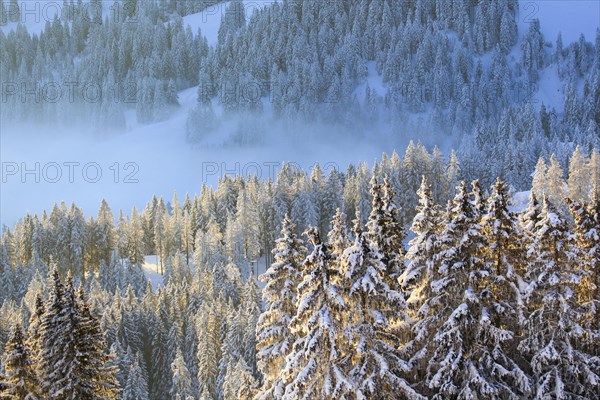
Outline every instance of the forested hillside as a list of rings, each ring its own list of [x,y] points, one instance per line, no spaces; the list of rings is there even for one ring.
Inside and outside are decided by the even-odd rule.
[[[600,12],[598,2],[491,0],[0,0],[0,400],[389,400],[600,400],[600,26],[589,15]]]
[[[519,190],[527,189],[528,175],[539,157],[555,153],[563,165],[576,144],[589,151],[598,145],[600,134],[600,34],[564,44],[561,37],[544,37],[540,29],[543,22],[522,13],[517,0],[489,1],[399,1],[291,1],[252,3],[236,0],[226,3],[183,1],[115,1],[113,5],[97,0],[90,2],[66,0],[60,16],[47,24],[40,34],[29,34],[25,24],[0,33],[1,80],[10,84],[1,112],[4,128],[27,119],[89,131],[89,120],[103,132],[124,130],[127,111],[134,111],[138,123],[149,124],[168,119],[179,106],[177,91],[197,85],[199,102],[190,112],[186,129],[189,141],[200,143],[226,121],[239,117],[244,123],[224,141],[242,146],[264,143],[273,134],[293,137],[299,126],[313,126],[326,130],[343,130],[347,138],[377,136],[383,133],[405,140],[419,138],[426,143],[450,144],[473,169],[472,178],[486,176],[489,181],[500,175]],[[216,42],[210,45],[201,32],[193,32],[181,17],[199,12],[200,18],[222,18]],[[20,20],[9,3],[4,5],[6,19]],[[265,121],[287,121],[270,132]],[[517,32],[519,19],[524,19],[529,31]],[[548,96],[548,79],[558,90]],[[483,166],[476,161],[482,159],[494,160]]]
[[[63,398],[182,399],[413,398],[461,398],[472,396],[501,399],[525,396],[598,399],[598,322],[600,175],[598,152],[587,158],[579,149],[572,156],[567,182],[555,158],[538,161],[528,207],[513,213],[507,185],[499,178],[488,190],[477,181],[468,186],[447,175],[418,170],[408,152],[399,169],[396,154],[371,168],[363,165],[324,176],[318,167],[309,173],[284,167],[275,182],[260,182],[253,178],[225,178],[215,191],[206,187],[198,197],[170,201],[154,198],[143,212],[120,213],[117,224],[108,203],[102,202],[98,215],[87,218],[76,205],[56,205],[49,214],[27,216],[12,229],[4,229],[0,251],[0,346],[3,350],[0,393],[11,398]],[[154,289],[141,268],[147,254],[160,254],[163,284]],[[258,259],[267,263],[262,293],[254,274]],[[416,188],[404,185],[417,175]],[[410,235],[403,222],[412,222]],[[397,206],[412,203],[410,211]]]

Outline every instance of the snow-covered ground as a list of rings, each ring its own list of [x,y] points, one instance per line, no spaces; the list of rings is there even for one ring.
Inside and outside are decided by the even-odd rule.
[[[217,42],[219,29],[222,16],[225,14],[230,2],[225,2],[208,7],[208,8],[203,11],[195,14],[188,15],[183,18],[185,24],[189,26],[194,34],[196,34],[200,28],[202,35],[206,37],[207,41],[210,46],[215,46]],[[253,12],[276,2],[276,0],[243,0],[246,19],[249,19]]]
[[[153,288],[156,289],[161,286],[162,286],[163,282],[163,276],[159,273],[158,260],[158,256],[154,255],[148,255],[150,256],[145,256],[145,260],[144,264],[142,268],[147,278],[151,283]]]
[[[129,213],[133,206],[141,210],[154,194],[170,200],[176,191],[181,198],[187,193],[199,193],[203,183],[214,185],[222,175],[255,174],[264,179],[273,178],[283,162],[290,162],[303,168],[309,168],[318,162],[327,171],[331,168],[345,169],[349,163],[364,161],[371,163],[385,151],[390,153],[395,149],[402,150],[406,144],[402,139],[381,137],[379,141],[372,138],[353,141],[342,141],[328,130],[327,135],[316,127],[298,127],[296,135],[290,135],[289,127],[268,126],[264,144],[252,147],[226,146],[226,140],[243,122],[234,120],[222,125],[220,129],[207,138],[202,146],[190,146],[185,139],[185,126],[188,112],[195,105],[197,89],[191,88],[178,93],[181,106],[168,121],[147,125],[140,125],[135,122],[134,112],[127,118],[128,132],[100,139],[58,129],[32,132],[15,132],[0,135],[0,157],[2,161],[2,189],[0,193],[0,224],[11,225],[28,212],[41,213],[44,209],[49,210],[55,202],[75,202],[89,215],[96,213],[102,199],[106,198],[116,216],[120,208]]]

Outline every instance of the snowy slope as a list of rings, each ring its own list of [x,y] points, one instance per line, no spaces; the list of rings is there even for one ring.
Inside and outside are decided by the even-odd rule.
[[[538,108],[543,103],[548,110],[554,108],[557,112],[562,113],[563,109],[564,91],[564,83],[560,81],[556,65],[554,64],[551,66],[546,68],[540,72],[539,82],[535,88],[535,93],[532,94],[532,101]]]
[[[161,286],[162,286],[163,282],[163,277],[158,271],[158,256],[154,255],[145,256],[144,264],[142,265],[142,269],[146,277],[151,283],[153,288],[156,289]]]
[[[223,141],[243,122],[234,120],[222,125],[202,146],[191,147],[185,140],[185,125],[188,112],[196,101],[196,87],[179,92],[179,99],[182,106],[169,120],[149,125],[138,125],[131,112],[127,121],[127,133],[101,139],[93,139],[79,132],[45,131],[44,135],[34,136],[29,132],[0,136],[0,157],[5,166],[16,167],[16,173],[4,176],[0,193],[0,224],[12,225],[27,212],[41,213],[45,209],[50,209],[55,201],[76,202],[87,213],[96,213],[102,198],[106,199],[115,213],[121,208],[128,213],[134,206],[139,210],[156,194],[170,200],[175,191],[181,198],[187,193],[199,193],[203,182],[213,186],[220,176],[226,174],[257,174],[261,179],[275,178],[275,171],[286,161],[307,169],[317,162],[324,167],[325,172],[334,167],[345,169],[348,164],[363,161],[371,162],[385,151],[389,153],[394,149],[403,149],[407,143],[398,138],[367,139],[353,142],[339,141],[334,132],[317,147],[314,139],[326,136],[314,127],[305,127],[294,137],[285,134],[287,127],[270,127],[264,146],[246,148],[223,145]],[[79,163],[73,167],[71,178],[68,164]]]
[[[209,46],[216,46],[221,19],[221,18],[225,13],[230,2],[225,2],[208,7],[205,11],[183,17],[184,24],[190,26],[194,34],[197,34],[199,28],[201,30],[201,34],[206,37]],[[276,2],[275,0],[244,0],[244,9],[247,20],[251,16],[253,12]]]
[[[364,105],[366,94],[366,90],[367,84],[379,96],[383,98],[386,94],[388,89],[383,81],[383,77],[377,73],[376,68],[376,63],[373,61],[367,63],[368,72],[366,82],[358,85],[353,94],[359,99],[360,104]]]

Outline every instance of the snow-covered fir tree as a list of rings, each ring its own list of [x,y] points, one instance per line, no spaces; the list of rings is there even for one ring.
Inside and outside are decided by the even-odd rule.
[[[3,373],[1,377],[2,381],[0,384],[0,398],[10,400],[8,399],[36,400],[40,398],[40,383],[37,376],[35,363],[33,355],[26,345],[27,340],[20,325],[15,326],[12,334],[7,344],[1,361]]]
[[[377,249],[382,255],[382,261],[386,269],[385,273],[383,277],[388,287],[393,291],[398,291],[399,287],[398,280],[404,269],[404,247],[403,242],[405,238],[405,232],[399,217],[399,210],[395,203],[395,193],[388,178],[385,178],[383,185],[380,185],[374,175],[371,181],[371,192],[372,200],[371,211],[366,228],[365,236],[373,247]]]
[[[173,399],[182,400],[188,400],[193,399],[194,390],[193,389],[191,376],[186,364],[181,350],[178,347],[173,363],[171,364],[172,378],[172,386],[169,394]]]
[[[283,399],[308,398],[324,399],[329,398],[349,398],[353,388],[352,382],[344,372],[343,365],[345,355],[340,351],[342,312],[347,306],[335,282],[340,271],[331,270],[332,255],[328,245],[322,242],[316,228],[312,227],[306,233],[313,248],[312,252],[303,263],[303,279],[298,288],[297,312],[290,323],[291,334],[298,336],[287,359],[282,378],[288,383]]]
[[[346,249],[342,256],[343,285],[347,298],[346,302],[348,309],[345,316],[343,333],[344,339],[348,341],[347,358],[345,359],[347,374],[353,385],[353,391],[357,399],[396,397],[401,394],[410,399],[423,399],[402,376],[409,368],[407,363],[400,358],[396,347],[400,341],[397,334],[399,330],[394,324],[409,322],[405,312],[406,307],[403,294],[390,288],[385,279],[387,271],[383,253],[366,239],[364,234],[358,231],[354,245]]]
[[[507,398],[517,398],[529,389],[528,378],[510,355],[510,341],[515,335],[498,320],[501,311],[506,311],[510,315],[510,301],[503,297],[511,288],[501,288],[503,275],[486,264],[482,258],[486,243],[479,224],[476,209],[472,206],[464,181],[458,188],[445,228],[440,234],[439,243],[440,249],[435,257],[436,263],[430,284],[432,295],[426,303],[428,307],[422,318],[428,324],[417,323],[417,327],[427,327],[432,338],[431,347],[422,349],[428,361],[426,383],[434,398],[465,398],[482,397],[498,399]],[[416,335],[427,335],[424,331]]]
[[[424,354],[420,351],[430,338],[426,333],[429,329],[423,324],[429,324],[428,320],[422,319],[428,308],[426,303],[431,293],[430,281],[434,272],[434,255],[437,248],[437,244],[440,227],[440,216],[439,207],[434,203],[430,186],[423,176],[421,185],[418,191],[419,203],[411,228],[416,236],[409,243],[409,247],[406,256],[409,262],[405,270],[399,279],[402,289],[408,294],[406,299],[409,315],[412,319],[410,330],[404,333],[403,340],[402,352],[409,360],[412,381],[418,382],[423,380],[425,368]]]
[[[257,328],[257,354],[258,366],[263,376],[264,381],[257,399],[281,398],[285,389],[285,383],[282,379],[281,373],[285,365],[286,357],[291,351],[296,338],[290,331],[290,321],[296,315],[297,287],[301,280],[302,274],[301,269],[306,250],[302,241],[295,235],[296,227],[286,214],[282,223],[281,236],[276,242],[276,246],[273,251],[274,262],[271,266],[259,279],[267,283],[263,291],[263,298],[267,304],[266,310],[259,318]]]
[[[535,261],[529,265],[527,277],[530,282],[525,292],[525,299],[528,310],[523,339],[519,344],[518,350],[531,360],[530,365],[534,383],[533,392],[536,398],[547,398],[566,399],[575,397],[596,398],[600,381],[597,356],[586,352],[583,339],[593,333],[582,322],[582,308],[576,298],[577,286],[586,272],[576,269],[577,254],[572,242],[567,223],[548,200],[544,198],[539,220],[536,225],[535,236],[529,252],[535,255]]]
[[[145,374],[140,365],[140,358],[139,353],[135,355],[133,363],[132,363],[128,373],[128,378],[121,397],[125,400],[149,400],[147,381]]]

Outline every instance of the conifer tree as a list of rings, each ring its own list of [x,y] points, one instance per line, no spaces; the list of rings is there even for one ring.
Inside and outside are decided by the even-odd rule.
[[[588,202],[590,199],[591,191],[590,172],[586,158],[582,153],[581,149],[578,145],[570,158],[569,163],[567,189],[568,198],[573,201],[582,202]]]
[[[274,262],[271,266],[259,279],[267,284],[263,291],[263,298],[267,305],[265,311],[259,318],[257,328],[257,350],[258,366],[263,375],[264,382],[257,398],[262,399],[281,398],[285,389],[281,376],[286,356],[290,353],[295,340],[289,329],[290,320],[296,315],[297,287],[301,280],[301,265],[306,251],[301,240],[295,234],[296,226],[286,214],[282,223],[281,236],[276,242],[276,246],[273,250]]]
[[[335,213],[331,222],[331,229],[328,233],[328,242],[334,257],[340,257],[344,250],[348,247],[349,243],[348,234],[346,229],[345,216],[338,207]]]
[[[576,253],[570,241],[568,227],[564,220],[549,201],[544,198],[540,219],[536,225],[535,239],[528,252],[535,254],[534,261],[529,265],[528,276],[530,283],[525,292],[525,298],[529,313],[525,325],[525,336],[518,348],[525,356],[529,358],[535,384],[533,392],[536,398],[546,398],[567,399],[576,397],[589,398],[597,397],[600,380],[597,357],[585,352],[582,345],[586,336],[591,334],[590,330],[581,324],[581,308],[576,297],[576,284],[582,279],[583,271],[575,269]]]
[[[582,309],[582,325],[594,332],[600,332],[600,325],[598,318],[600,307],[600,259],[600,226],[598,218],[599,206],[599,199],[597,190],[595,190],[589,203],[569,202],[569,204],[574,221],[573,234],[572,238],[577,255],[575,268],[581,271],[581,278],[576,287],[575,296]],[[600,348],[600,340],[594,336],[587,338],[589,350],[597,352]]]
[[[383,256],[382,261],[386,268],[384,279],[391,291],[398,291],[399,287],[398,280],[404,269],[404,250],[403,241],[406,236],[399,217],[399,210],[395,204],[395,194],[390,182],[386,177],[384,180],[384,185],[380,185],[374,175],[371,181],[371,187],[372,205],[365,236],[372,246],[378,250]]]
[[[548,183],[547,172],[548,168],[544,159],[540,157],[537,162],[533,175],[532,184],[532,192],[537,198],[541,199],[543,196],[548,194]]]
[[[430,284],[432,297],[426,303],[430,305],[419,324],[428,328],[432,338],[431,348],[424,350],[428,353],[427,384],[435,398],[477,398],[482,397],[496,399],[515,398],[522,392],[528,390],[528,379],[508,353],[506,344],[515,334],[503,327],[496,312],[511,305],[501,295],[507,292],[494,287],[503,276],[490,270],[481,257],[486,243],[476,219],[477,211],[471,206],[464,182],[459,186],[446,227],[440,235],[440,251],[436,256],[437,266]],[[500,297],[491,297],[496,292]]]
[[[65,289],[58,274],[58,270],[55,268],[52,273],[52,278],[50,292],[50,296],[48,300],[41,324],[41,350],[39,356],[40,363],[39,365],[42,384],[42,393],[47,396],[52,396],[63,388],[59,385],[62,385],[65,379],[63,375],[64,371],[58,371],[57,365],[61,365],[63,362],[62,358],[64,353],[69,350],[65,347],[60,348],[54,344],[64,341],[63,335],[65,331],[63,327],[67,320],[66,316],[63,296]],[[59,343],[63,345],[66,343]]]
[[[79,370],[78,375],[91,386],[90,391],[91,395],[100,398],[115,398],[120,392],[117,376],[117,368],[110,368],[110,359],[106,352],[106,344],[97,318],[92,313],[86,300],[83,288],[79,288],[75,306],[78,313],[77,323],[75,327],[77,334],[77,362]]]
[[[533,242],[535,234],[536,226],[540,219],[541,209],[541,205],[536,194],[532,191],[530,194],[527,207],[519,216],[519,225],[524,237],[526,243],[529,245]]]
[[[3,375],[0,384],[0,398],[8,400],[37,400],[39,397],[39,382],[36,373],[33,355],[26,345],[26,338],[19,324],[14,329],[13,333],[6,345],[2,360]]]
[[[347,398],[352,389],[352,382],[345,376],[341,363],[343,356],[340,351],[341,319],[340,311],[347,307],[337,285],[333,283],[337,278],[338,272],[331,270],[332,255],[328,246],[321,241],[317,228],[311,227],[306,233],[314,250],[305,260],[303,266],[304,278],[298,287],[297,313],[290,323],[291,333],[298,337],[287,360],[283,376],[288,383],[283,399],[310,398]]]
[[[487,209],[481,220],[482,233],[486,236],[487,242],[484,258],[488,265],[495,273],[515,286],[513,296],[518,294],[522,279],[526,266],[526,255],[525,240],[515,217],[509,210],[510,200],[505,182],[498,178],[492,187],[492,193],[487,203]],[[535,196],[530,201],[535,202]]]
[[[193,391],[191,375],[185,363],[181,350],[178,347],[173,363],[171,364],[172,380],[172,386],[170,392],[170,396],[174,399],[186,400],[193,397]]]
[[[40,362],[40,357],[42,346],[42,323],[45,312],[45,306],[40,296],[36,297],[35,309],[30,318],[28,327],[26,344],[31,353],[31,355],[37,375],[41,371]]]
[[[256,389],[257,383],[249,368],[244,361],[243,358],[239,358],[235,367],[236,372],[237,370],[237,380],[238,384],[237,389],[237,399],[240,400],[252,399],[256,394]]]
[[[565,191],[564,172],[560,165],[558,160],[554,154],[550,157],[550,164],[547,171],[547,199],[557,207],[562,208],[564,205]]]
[[[427,298],[429,291],[429,282],[434,267],[433,258],[440,228],[440,215],[439,208],[434,202],[430,186],[424,176],[421,185],[417,193],[419,197],[417,211],[410,229],[417,235],[409,243],[409,248],[406,256],[409,261],[408,266],[399,279],[402,289],[408,293],[407,303],[411,317],[417,319],[421,307]]]
[[[397,335],[398,329],[392,325],[399,321],[407,323],[408,318],[405,314],[406,305],[402,294],[390,288],[386,282],[386,266],[383,261],[384,256],[359,230],[354,245],[345,250],[342,256],[343,286],[346,291],[348,309],[343,332],[349,343],[347,366],[347,374],[353,383],[355,396],[359,399],[397,397],[400,393],[408,399],[424,399],[402,377],[402,373],[409,370],[408,364],[399,357],[396,347],[400,341]]]
[[[198,378],[201,393],[206,392],[216,399],[218,391],[217,382],[219,362],[221,356],[220,351],[220,330],[221,328],[219,319],[214,308],[206,306],[199,313],[196,324],[198,332],[198,344],[197,348],[198,366]]]
[[[128,377],[122,396],[123,400],[149,400],[147,381],[144,373],[140,365],[140,357],[139,352],[135,357],[133,362],[129,370]]]
[[[103,338],[97,321],[91,314],[85,301],[77,299],[73,286],[72,278],[68,277],[65,287],[61,282],[56,268],[52,277],[52,292],[41,322],[41,337],[40,370],[43,395],[52,398],[74,399],[79,398],[111,398],[118,394],[118,386],[114,370],[108,369],[105,364],[106,360]]]
[[[208,389],[209,388],[205,386],[202,391],[199,400],[214,400],[214,398],[210,393]]]

